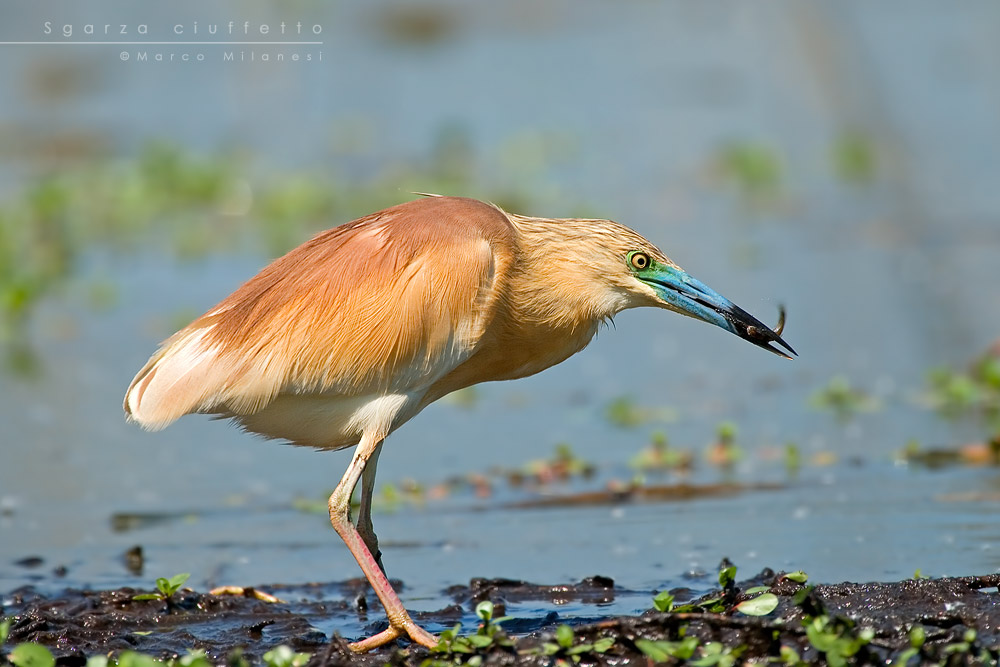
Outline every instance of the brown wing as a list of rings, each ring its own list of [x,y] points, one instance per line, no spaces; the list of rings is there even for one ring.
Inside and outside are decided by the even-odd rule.
[[[497,271],[509,262],[512,229],[504,213],[479,201],[449,198],[430,198],[403,204],[324,232],[271,264],[210,311],[166,341],[135,378],[126,395],[125,409],[129,416],[149,428],[160,428],[190,412],[251,414],[282,393],[325,393],[356,395],[420,390],[455,367],[472,353],[495,308]]]

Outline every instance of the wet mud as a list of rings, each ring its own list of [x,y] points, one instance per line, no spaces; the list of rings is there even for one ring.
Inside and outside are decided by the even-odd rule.
[[[378,603],[362,579],[330,584],[266,587],[284,602],[270,603],[247,596],[220,596],[183,589],[167,600],[133,600],[138,591],[130,588],[103,591],[71,590],[47,598],[28,586],[6,594],[0,614],[12,620],[6,650],[21,642],[37,642],[50,648],[61,665],[84,665],[88,656],[114,654],[131,649],[166,659],[200,648],[217,664],[223,664],[237,652],[254,665],[266,651],[281,644],[312,655],[309,665],[425,665],[430,660],[446,664],[527,665],[633,665],[719,658],[702,664],[740,664],[748,661],[792,664],[793,654],[804,664],[931,664],[961,665],[996,664],[1000,653],[1000,575],[809,586],[766,570],[755,577],[716,591],[674,589],[675,611],[648,611],[638,616],[603,618],[599,605],[624,592],[606,577],[593,577],[571,585],[539,585],[504,579],[479,579],[443,592],[453,603],[437,611],[414,614],[418,622],[434,629],[464,623],[462,634],[476,633],[473,610],[484,599],[495,603],[494,617],[511,614],[491,643],[464,653],[432,652],[400,643],[363,656],[351,654],[343,637],[328,637],[315,626],[334,617],[361,619],[371,633],[386,627]],[[537,608],[537,602],[564,603],[595,606],[592,618],[574,618],[571,641],[560,644],[553,636],[562,622],[556,611],[528,619],[518,615],[518,608]],[[777,607],[765,616],[746,616],[735,608],[744,600],[761,594],[763,586],[777,597]]]

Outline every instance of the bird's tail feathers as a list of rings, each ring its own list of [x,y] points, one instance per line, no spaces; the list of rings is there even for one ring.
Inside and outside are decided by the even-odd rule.
[[[227,365],[217,363],[218,351],[205,340],[210,327],[183,330],[168,340],[138,373],[127,390],[123,406],[128,419],[149,430],[160,430],[182,416],[194,412],[210,411],[228,377]]]

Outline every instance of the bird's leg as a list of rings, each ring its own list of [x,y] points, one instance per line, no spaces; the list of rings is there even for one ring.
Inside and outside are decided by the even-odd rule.
[[[354,556],[384,608],[390,624],[389,628],[369,638],[350,644],[351,649],[357,652],[364,652],[390,642],[401,636],[406,636],[412,641],[429,648],[437,645],[437,639],[412,620],[360,533],[350,520],[350,504],[354,489],[364,472],[369,459],[376,455],[385,435],[366,431],[356,448],[351,463],[340,482],[330,497],[328,505],[332,524]]]
[[[357,519],[357,529],[369,551],[373,556],[380,569],[385,573],[378,544],[378,539],[375,533],[371,517],[372,503],[375,481],[377,462],[382,449],[381,441],[373,451],[364,468],[361,480],[361,494],[359,512]]]

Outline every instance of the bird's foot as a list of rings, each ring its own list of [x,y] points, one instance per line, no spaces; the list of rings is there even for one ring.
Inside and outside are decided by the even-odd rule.
[[[349,644],[349,648],[356,653],[363,653],[385,645],[400,637],[406,637],[415,643],[430,649],[438,646],[438,639],[415,623],[412,619],[408,616],[397,625],[392,625],[384,631],[362,640]]]

